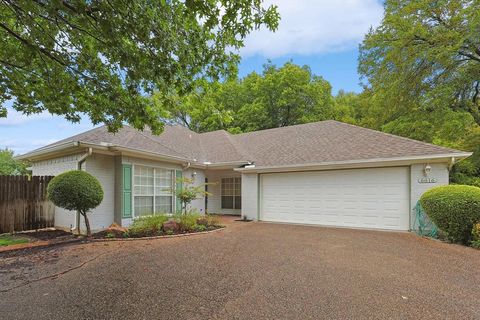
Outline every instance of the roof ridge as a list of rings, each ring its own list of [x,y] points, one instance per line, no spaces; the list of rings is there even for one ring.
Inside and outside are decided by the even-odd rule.
[[[226,131],[225,131],[227,138],[231,144],[238,154],[242,156],[242,157],[246,156],[250,162],[250,159],[251,161],[249,154],[244,152],[243,148],[241,148],[240,144],[239,144],[233,139],[233,135]]]
[[[207,157],[207,152],[203,144],[203,139],[201,137],[202,134],[201,133],[197,133],[198,137],[198,141],[200,152],[204,162],[208,160]]]
[[[199,133],[196,134],[201,135],[208,134],[218,132],[228,133],[229,132],[223,129],[219,129],[217,130],[210,131]]]
[[[258,130],[254,131],[245,132],[237,134],[233,134],[236,136],[241,136],[255,133],[268,131],[281,130],[285,128],[289,128],[303,126],[321,123],[330,122],[337,122],[339,121],[328,119],[330,120],[325,120],[310,122],[306,123],[298,124],[291,125],[278,127],[263,129]]]

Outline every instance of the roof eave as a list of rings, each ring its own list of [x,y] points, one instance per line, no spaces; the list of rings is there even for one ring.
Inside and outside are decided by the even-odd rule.
[[[241,166],[248,165],[252,163],[251,161],[245,160],[241,160],[237,161],[219,162],[210,163],[208,162],[204,162],[204,166],[205,165],[207,169],[235,169]]]
[[[317,163],[313,163],[293,165],[261,166],[252,166],[244,168],[236,168],[235,171],[246,173],[259,173],[282,172],[308,171],[321,170],[364,168],[398,166],[408,165],[416,163],[433,162],[441,162],[454,163],[464,159],[472,155],[472,152],[461,152],[457,153],[442,154],[434,155],[412,156],[405,157],[385,158],[364,159],[340,161],[333,161]]]
[[[192,159],[185,158],[165,155],[144,150],[119,146],[112,144],[99,144],[77,141],[69,141],[67,142],[50,147],[46,147],[15,157],[15,159],[22,160],[27,160],[34,161],[52,157],[66,152],[71,153],[78,149],[89,147],[101,152],[114,154],[117,153],[124,153],[135,156],[146,156],[149,158],[153,158],[164,161],[185,164],[190,163],[192,167],[201,168],[205,168],[205,165],[197,163]]]
[[[77,147],[78,147],[78,141],[69,141],[49,147],[45,147],[38,149],[32,151],[24,154],[13,157],[17,160],[34,160],[40,158],[45,155],[50,154],[54,154],[63,151],[67,149],[71,149]]]
[[[125,147],[117,146],[111,146],[109,149],[110,151],[119,152],[125,155],[138,156],[145,156],[149,158],[153,158],[157,160],[161,160],[169,162],[180,163],[185,164],[189,164],[190,167],[199,168],[203,168],[207,167],[203,164],[196,162],[195,159],[191,159],[180,157],[170,156],[162,154],[152,152],[145,150]]]

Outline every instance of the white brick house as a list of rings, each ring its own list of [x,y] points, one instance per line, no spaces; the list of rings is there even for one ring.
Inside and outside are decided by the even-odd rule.
[[[448,171],[454,163],[468,157],[471,153],[450,149],[334,121],[319,122],[234,135],[222,130],[199,134],[179,126],[167,126],[161,135],[155,136],[148,131],[139,132],[127,126],[115,134],[109,134],[104,126],[33,151],[19,157],[32,161],[33,175],[54,175],[79,168],[96,176],[102,184],[105,194],[102,204],[91,213],[91,223],[94,230],[105,228],[112,223],[127,225],[136,217],[157,212],[173,213],[180,209],[174,189],[180,187],[177,177],[189,177],[197,184],[208,182],[209,197],[195,200],[191,205],[200,211],[219,214],[236,214],[255,220],[389,230],[409,230],[413,227],[411,212],[422,193],[433,186],[448,184]],[[55,218],[56,225],[65,228],[76,227],[75,214],[58,208]]]

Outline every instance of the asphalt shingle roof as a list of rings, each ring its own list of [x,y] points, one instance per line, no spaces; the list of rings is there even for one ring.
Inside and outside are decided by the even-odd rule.
[[[199,134],[177,125],[166,125],[163,133],[157,137],[148,130],[138,131],[126,125],[115,134],[109,133],[105,126],[65,139],[48,146],[49,147],[70,141],[78,141],[86,143],[101,144],[109,143],[117,146],[130,148],[169,156],[195,160],[201,163],[205,162],[218,163],[240,161],[252,161],[258,166],[296,165],[338,161],[360,160],[412,156],[426,156],[458,153],[459,151],[356,126],[331,120],[233,135],[223,130]]]

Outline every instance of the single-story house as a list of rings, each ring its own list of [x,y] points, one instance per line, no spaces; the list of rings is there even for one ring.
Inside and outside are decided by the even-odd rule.
[[[192,178],[195,184],[209,183],[206,187],[211,195],[192,202],[191,206],[202,212],[238,215],[250,219],[265,221],[359,228],[398,230],[412,230],[414,216],[412,211],[422,193],[433,186],[449,184],[449,171],[454,163],[472,154],[335,121],[323,121],[240,134],[231,134],[223,130],[199,134],[177,125],[166,125],[163,134],[156,136],[148,130],[140,132],[127,125],[115,134],[109,133],[106,127],[100,127],[30,152],[18,158],[31,160],[33,175],[57,175],[67,170],[82,169],[97,177],[104,189],[104,200],[91,214],[92,229],[96,230],[108,227],[112,222],[127,227],[135,217],[157,213],[172,213],[181,209],[175,193],[180,177]],[[55,214],[55,225],[67,228],[76,226],[75,215],[58,207]]]

